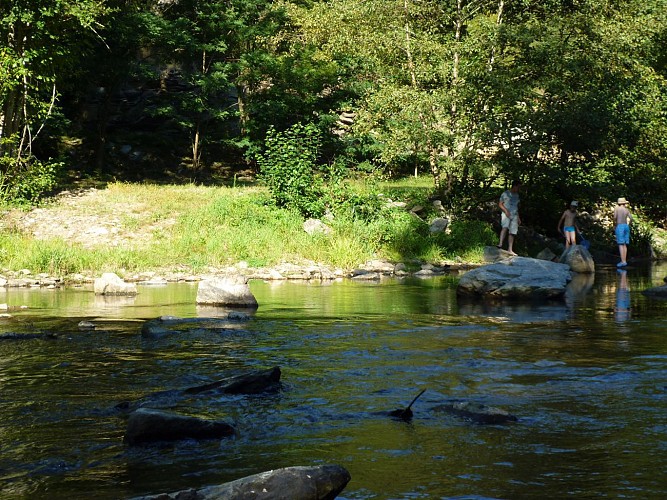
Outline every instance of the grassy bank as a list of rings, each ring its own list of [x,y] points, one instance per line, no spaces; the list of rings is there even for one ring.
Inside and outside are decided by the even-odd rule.
[[[386,200],[405,201],[410,207],[418,204],[427,207],[423,217],[427,221],[436,216],[427,199],[429,178],[369,186],[355,185],[357,202],[340,209],[328,224],[333,229],[330,235],[308,235],[303,229],[303,217],[273,206],[266,190],[261,187],[235,187],[173,186],[114,183],[97,192],[95,198],[84,197],[64,205],[62,201],[54,201],[41,208],[55,227],[68,225],[74,217],[85,213],[88,221],[114,220],[115,242],[95,244],[94,236],[84,243],[54,234],[32,236],[21,224],[10,225],[0,232],[0,266],[6,270],[28,269],[33,272],[64,276],[73,273],[130,272],[154,270],[188,270],[198,273],[212,267],[224,267],[244,260],[252,267],[272,266],[281,262],[300,263],[310,261],[349,270],[371,259],[407,262],[418,261],[434,263],[457,259],[474,262],[480,261],[483,245],[495,243],[495,236],[488,225],[478,222],[453,221],[449,234],[430,234],[427,223],[413,216],[404,208],[390,208]]]

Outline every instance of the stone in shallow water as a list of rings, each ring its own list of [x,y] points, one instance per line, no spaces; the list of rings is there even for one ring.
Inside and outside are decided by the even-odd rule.
[[[214,421],[157,410],[146,408],[140,408],[131,414],[128,420],[124,441],[130,445],[160,441],[172,441],[184,439],[213,439],[231,436],[235,434],[235,430],[231,425],[221,421]]]
[[[572,276],[569,265],[536,259],[521,257],[512,257],[503,261],[473,269],[462,276],[457,287],[457,294],[464,296],[485,296],[493,298],[532,299],[545,299],[562,297],[565,293],[566,287]]]

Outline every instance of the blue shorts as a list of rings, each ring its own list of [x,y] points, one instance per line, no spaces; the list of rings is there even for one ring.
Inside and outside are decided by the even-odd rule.
[[[629,244],[630,238],[630,228],[628,224],[618,224],[615,229],[616,240],[618,245],[625,245]]]
[[[575,227],[573,226],[566,226],[565,228],[564,226],[564,231],[567,232],[575,232]]]

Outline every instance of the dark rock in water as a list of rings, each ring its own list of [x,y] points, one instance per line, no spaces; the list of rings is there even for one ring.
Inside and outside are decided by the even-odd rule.
[[[227,394],[255,394],[278,389],[281,376],[281,371],[279,367],[266,370],[238,376],[195,387],[189,388],[184,390],[184,394],[196,394],[209,391],[214,391]]]
[[[278,366],[274,368],[227,378],[207,384],[188,388],[162,391],[150,394],[136,401],[125,401],[116,405],[115,410],[126,412],[133,411],[141,407],[148,406],[163,405],[173,403],[185,397],[208,392],[213,392],[227,394],[257,394],[265,392],[273,392],[280,389],[281,370]]]
[[[130,445],[160,441],[173,441],[183,439],[213,439],[235,435],[235,429],[227,423],[219,421],[213,421],[146,408],[141,408],[132,413],[128,420],[124,441]]]
[[[305,467],[301,466],[282,468],[253,475],[227,483],[195,489],[191,489],[170,493],[138,497],[131,500],[250,500],[255,499],[278,500],[334,500],[343,490],[351,479],[349,472],[343,467],[338,465],[324,465],[315,467]]]
[[[517,421],[517,417],[500,408],[486,406],[481,404],[462,401],[456,401],[438,406],[432,409],[436,411],[442,411],[471,420],[471,421],[482,424],[498,424],[508,422]]]
[[[642,291],[643,294],[649,297],[667,298],[667,285],[663,285],[661,286],[653,287]]]

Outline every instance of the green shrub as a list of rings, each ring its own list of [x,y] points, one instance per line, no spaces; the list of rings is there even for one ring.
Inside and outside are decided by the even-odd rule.
[[[321,143],[320,133],[315,125],[297,123],[282,133],[272,128],[267,132],[264,152],[257,155],[256,159],[260,169],[262,179],[268,187],[277,206],[296,210],[305,216],[311,216],[318,217],[324,213],[323,182],[319,168],[316,163]]]
[[[53,190],[58,183],[59,173],[63,166],[63,162],[43,162],[33,158],[22,160],[6,157],[0,157],[0,200],[4,203],[28,203],[37,201],[45,194]]]

